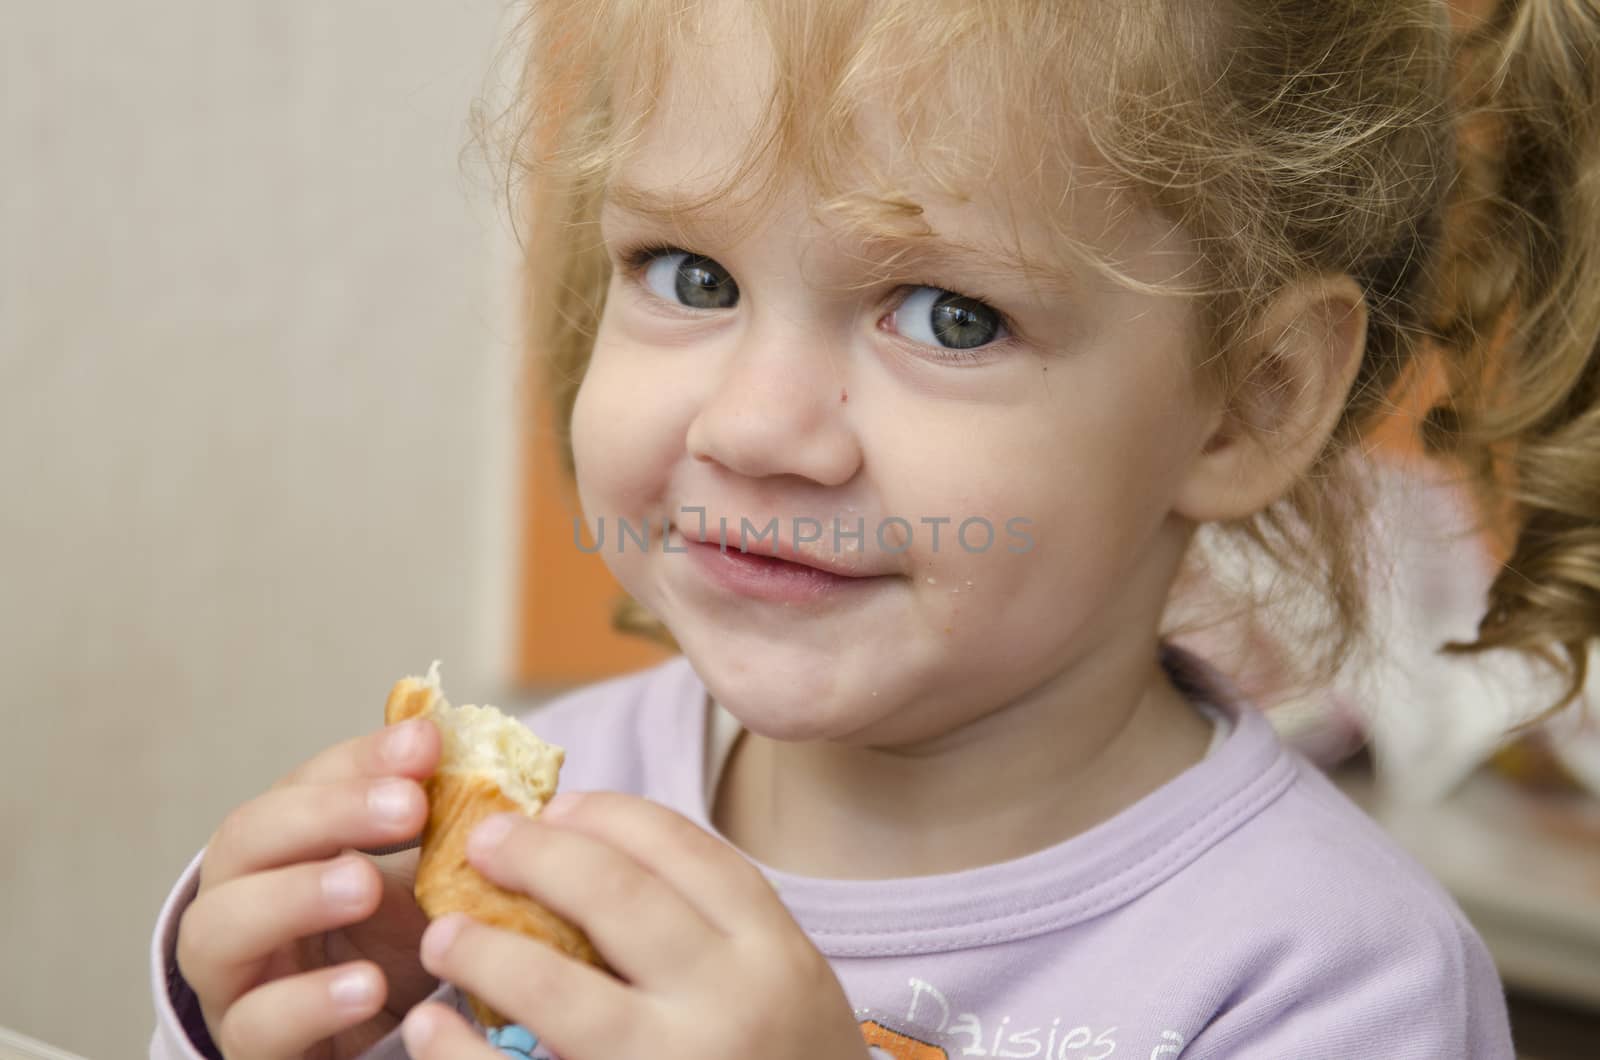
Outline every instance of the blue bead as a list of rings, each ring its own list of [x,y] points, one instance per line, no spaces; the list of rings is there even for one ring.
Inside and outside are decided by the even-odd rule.
[[[499,1040],[495,1044],[501,1047],[530,1052],[538,1045],[538,1038],[520,1025],[511,1024],[500,1028]]]

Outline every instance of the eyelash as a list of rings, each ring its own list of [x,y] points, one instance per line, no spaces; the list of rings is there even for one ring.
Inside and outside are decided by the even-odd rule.
[[[937,284],[901,284],[896,290],[890,313],[897,309],[913,291],[921,287],[931,287],[965,298],[980,302],[997,315],[1006,336],[977,349],[958,349],[934,347],[916,343],[919,350],[932,350],[935,359],[949,363],[973,363],[981,360],[984,353],[1008,346],[1016,341],[1018,332],[1010,317],[985,298]],[[640,274],[657,258],[666,255],[696,253],[681,247],[664,243],[645,243],[622,249],[618,255],[619,265],[631,282],[642,285]]]
[[[619,255],[620,265],[631,277],[641,271],[656,258],[661,256],[680,253],[693,253],[682,248],[666,244],[643,244],[624,249]]]

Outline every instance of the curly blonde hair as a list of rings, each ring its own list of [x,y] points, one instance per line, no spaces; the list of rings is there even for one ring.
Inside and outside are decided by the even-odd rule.
[[[1490,511],[1517,527],[1514,549],[1492,586],[1476,641],[1444,650],[1520,649],[1543,656],[1572,678],[1563,706],[1583,687],[1588,644],[1600,633],[1600,13],[1593,0],[1505,0],[1490,17],[1456,33],[1445,0],[883,0],[872,3],[748,0],[771,44],[777,72],[765,131],[726,187],[766,174],[803,174],[839,222],[916,235],[921,210],[906,191],[868,172],[855,117],[866,105],[890,107],[925,180],[955,196],[1002,171],[1030,228],[1054,235],[1064,263],[1088,253],[1070,237],[1062,189],[1083,174],[1083,143],[1092,144],[1096,179],[1130,205],[1151,208],[1181,225],[1200,252],[1201,271],[1170,292],[1194,299],[1207,327],[1201,367],[1248,432],[1269,375],[1243,338],[1272,293],[1309,273],[1349,274],[1363,288],[1369,316],[1364,357],[1341,418],[1309,472],[1267,510],[1221,530],[1267,557],[1297,589],[1317,594],[1331,617],[1317,672],[1332,673],[1364,634],[1364,574],[1356,531],[1367,502],[1351,461],[1424,356],[1441,361],[1450,392],[1428,420],[1430,443],[1453,454]],[[634,142],[679,45],[694,35],[704,4],[609,0],[532,0],[518,35],[523,67],[514,107],[485,128],[509,129],[511,189],[523,236],[528,346],[539,360],[567,471],[572,472],[569,424],[610,279],[595,229],[609,175]],[[617,611],[618,626],[676,646],[662,625],[626,598]],[[961,142],[933,132],[960,116]],[[1093,263],[1120,276],[1116,260],[1096,252]]]

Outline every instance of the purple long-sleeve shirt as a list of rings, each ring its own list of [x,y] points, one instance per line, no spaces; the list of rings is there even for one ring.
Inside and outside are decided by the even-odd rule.
[[[786,905],[834,966],[876,1057],[897,1060],[980,1057],[1076,1060],[1184,1058],[1188,1060],[1509,1060],[1514,1056],[1502,986],[1481,940],[1447,892],[1307,761],[1281,744],[1268,721],[1210,667],[1175,649],[1165,659],[1175,679],[1219,726],[1211,752],[1172,781],[1087,832],[1017,860],[944,875],[865,881],[798,877],[762,866]],[[731,740],[731,718],[709,704],[706,688],[680,656],[654,668],[582,688],[533,712],[525,719],[541,737],[568,749],[561,790],[614,790],[650,797],[709,829],[707,797]],[[158,1019],[151,1060],[206,1057],[204,1027],[172,962],[178,919],[197,887],[198,855],[161,909],[151,954]],[[401,1060],[407,1054],[396,1032],[368,1051],[363,1060]],[[457,992],[445,985],[434,997],[462,1007]]]

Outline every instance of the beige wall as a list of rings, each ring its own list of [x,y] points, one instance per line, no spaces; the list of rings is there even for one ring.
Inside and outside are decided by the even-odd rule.
[[[494,698],[505,675],[512,561],[511,328],[505,323],[503,223],[480,175],[460,164],[468,105],[484,88],[502,6],[492,0],[400,5],[369,0],[176,0],[130,4],[6,3],[0,18],[0,633],[0,1023],[98,1059],[141,1055],[151,1027],[145,949],[157,907],[178,871],[226,811],[316,748],[375,725],[389,681],[442,656],[456,699]]]

